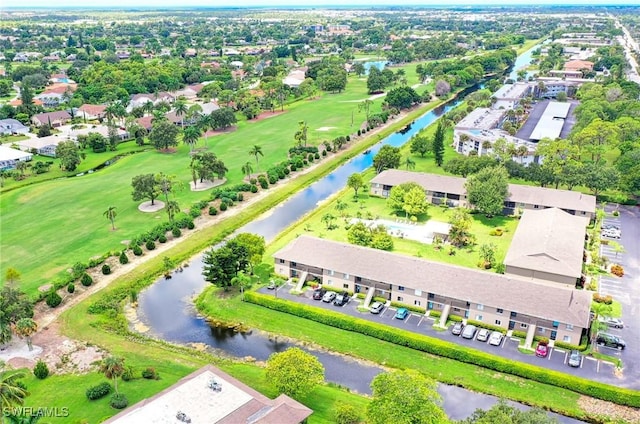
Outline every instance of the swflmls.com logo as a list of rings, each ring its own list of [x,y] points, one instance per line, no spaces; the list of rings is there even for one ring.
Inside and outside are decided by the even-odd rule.
[[[54,417],[58,418],[63,417],[69,417],[69,407],[12,407],[14,408],[7,407],[3,407],[2,410],[2,415],[7,416],[26,416],[49,417]]]

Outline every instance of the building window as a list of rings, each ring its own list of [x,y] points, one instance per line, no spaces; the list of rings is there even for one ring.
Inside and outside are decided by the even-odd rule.
[[[496,311],[496,313],[501,314],[503,313],[503,309],[501,308],[497,308]]]
[[[476,319],[477,321],[481,321],[483,320],[483,316],[481,315],[476,315]]]
[[[297,263],[295,262],[291,262],[291,266],[293,267],[297,266]]]
[[[421,306],[421,302],[417,300],[415,300],[414,303],[415,306]]]
[[[428,299],[434,299],[435,297],[436,296],[432,293],[428,293]]]
[[[334,274],[334,271],[332,270],[328,270],[328,274],[331,276],[335,275]]]
[[[553,327],[556,328],[559,326],[559,322],[558,321],[554,321],[553,323]]]
[[[398,291],[404,291],[405,289],[405,287],[403,286],[398,286]]]
[[[517,315],[517,313],[515,312],[511,312],[510,315],[511,318],[515,318]]]
[[[501,325],[501,321],[499,320],[495,320],[495,325],[496,325],[500,326]]]
[[[355,277],[355,281],[357,282],[361,282],[362,281],[361,277]]]
[[[523,323],[521,323],[520,326],[522,328],[527,328],[528,326],[527,324]]]
[[[539,209],[539,205],[534,205],[534,209]]]
[[[403,302],[403,297],[399,296],[397,297],[397,301],[402,302]]]
[[[545,329],[542,327],[538,327],[538,331],[540,334],[544,334],[545,333]]]
[[[484,305],[480,304],[478,304],[477,307],[478,310],[482,310],[484,309]]]
[[[422,296],[422,291],[420,290],[415,290],[415,295],[418,296]]]
[[[279,259],[279,263],[282,264],[286,263],[285,262],[285,260],[283,259]]]
[[[567,335],[563,336],[563,342],[568,343],[572,342],[571,341],[571,337],[569,336],[565,336]]]
[[[569,324],[568,325],[567,323],[566,328],[568,331],[572,331],[573,329],[573,325]]]
[[[348,289],[349,288],[349,284],[348,283],[344,283],[343,286],[343,288]]]
[[[348,273],[345,273],[344,276],[345,279],[349,279],[350,277]]]

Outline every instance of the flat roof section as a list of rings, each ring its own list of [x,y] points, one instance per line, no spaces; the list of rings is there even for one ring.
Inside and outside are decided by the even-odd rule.
[[[514,84],[505,84],[491,96],[499,100],[504,99],[510,99],[514,100],[522,98],[530,89],[531,85],[528,83],[518,83]]]
[[[552,140],[559,138],[564,124],[564,119],[559,118],[555,118],[543,117],[538,122],[536,126],[530,136],[530,139],[538,141],[544,138],[548,138]]]
[[[29,160],[33,154],[26,152],[1,145],[0,146],[0,162],[4,161],[8,161],[15,160],[13,161],[25,160]]]
[[[568,115],[570,107],[571,107],[571,103],[563,102],[557,102],[551,101],[547,106],[543,114],[543,117],[561,118],[565,119]]]
[[[501,110],[496,110],[488,108],[477,108],[471,112],[456,125],[456,128],[461,129],[468,129],[472,128],[479,129],[484,129],[486,130],[496,128],[506,114],[506,110],[500,109]]]

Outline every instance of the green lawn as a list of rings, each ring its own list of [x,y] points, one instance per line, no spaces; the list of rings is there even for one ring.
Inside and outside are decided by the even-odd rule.
[[[99,172],[78,177],[37,182],[41,179],[68,175],[59,170],[55,161],[50,173],[28,177],[20,182],[21,188],[9,180],[5,181],[0,208],[0,225],[2,229],[0,275],[4,275],[8,267],[16,268],[22,275],[22,286],[29,294],[78,261],[86,262],[90,257],[125,247],[125,242],[167,217],[163,210],[154,214],[145,214],[137,210],[138,203],[131,200],[131,180],[135,175],[160,172],[176,176],[187,188],[191,179],[189,167],[189,147],[182,144],[174,154],[161,153],[152,149],[124,157]],[[230,170],[227,176],[230,183],[238,182],[243,178],[241,167],[246,162],[255,160],[247,152],[255,144],[262,146],[264,154],[254,172],[266,170],[271,164],[284,160],[294,141],[293,137],[299,121],[306,120],[309,127],[309,144],[317,144],[340,135],[355,133],[365,118],[364,111],[358,111],[358,101],[367,98],[365,79],[350,78],[347,90],[338,94],[326,94],[314,101],[302,100],[286,108],[284,114],[259,121],[239,122],[237,131],[200,140],[199,147],[206,145],[222,159]],[[88,153],[86,161],[72,174],[81,173],[119,154],[141,150],[132,141],[119,145],[117,151],[98,154]],[[175,194],[183,210],[195,201],[207,198],[208,192],[192,192],[186,188]],[[102,214],[110,205],[117,208],[116,231],[111,231],[109,222]],[[378,110],[383,99],[376,99],[372,111]],[[324,126],[327,131],[317,131]]]

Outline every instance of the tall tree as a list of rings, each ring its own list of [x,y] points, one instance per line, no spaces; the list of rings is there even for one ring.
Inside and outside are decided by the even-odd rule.
[[[365,99],[365,100],[359,103],[358,106],[358,110],[361,111],[365,111],[366,122],[368,123],[369,119],[371,106],[373,103],[373,101],[369,99]]]
[[[108,209],[102,214],[111,222],[112,228],[112,230],[115,231],[115,219],[117,215],[117,211],[115,206],[109,206]]]
[[[103,360],[100,365],[100,371],[104,374],[107,379],[113,379],[114,385],[115,393],[118,394],[118,388],[117,381],[124,373],[125,369],[124,362],[124,358],[112,356],[109,356]]]
[[[31,336],[37,332],[38,326],[36,322],[31,318],[22,318],[16,322],[15,329],[17,335],[25,339],[29,350],[30,351],[34,350],[33,349]]]
[[[22,371],[10,370],[6,368],[5,362],[0,361],[0,410],[5,411],[15,407],[23,405],[25,398],[30,394],[18,383],[27,375]]]
[[[249,179],[251,178],[251,175],[253,171],[253,168],[251,162],[247,161],[242,167],[241,170],[245,176]]]
[[[256,167],[260,166],[259,165],[259,161],[258,156],[264,156],[261,146],[257,145],[255,145],[250,149],[249,153],[250,155],[255,157],[256,163]]]
[[[400,148],[388,145],[384,145],[375,156],[373,160],[373,165],[376,171],[376,173],[380,173],[386,169],[395,168],[399,168],[401,160]]]
[[[79,149],[77,144],[73,141],[69,140],[70,141],[63,141],[58,144],[55,151],[56,155],[60,160],[61,167],[68,171],[72,172],[76,170],[81,161]]]
[[[250,262],[249,252],[244,245],[233,239],[217,249],[213,248],[203,254],[203,261],[205,265],[203,271],[204,280],[222,288],[226,291],[233,285],[232,281],[239,271],[245,271]]]
[[[251,275],[253,275],[254,270],[254,266],[261,263],[266,247],[266,245],[264,237],[256,234],[248,233],[241,233],[232,239],[240,245],[246,248],[248,257]]]
[[[506,169],[502,166],[495,166],[482,169],[478,172],[469,176],[465,184],[467,195],[470,203],[478,210],[488,216],[500,215],[504,207],[504,202],[508,194],[508,174]]]
[[[417,202],[419,205],[420,194],[421,192],[423,200],[426,197],[423,189],[417,183],[411,182],[403,183],[395,186],[390,190],[389,195],[386,201],[387,206],[393,210],[396,215],[404,211],[408,218],[408,213],[405,208],[407,195],[410,191],[413,191],[411,203]],[[412,209],[412,207],[407,207],[407,209]],[[417,212],[421,214],[425,212]],[[426,205],[425,210],[426,212]]]
[[[283,352],[272,354],[267,361],[266,368],[266,376],[268,380],[272,382],[280,392],[295,398],[307,394],[316,386],[324,382],[324,367],[316,357],[296,347],[292,347]]]
[[[347,182],[347,186],[353,189],[354,191],[354,198],[357,203],[358,200],[358,190],[364,186],[364,180],[361,174],[359,173],[352,173],[348,178]]]
[[[405,165],[407,170],[411,170],[415,169],[416,163],[414,160],[412,160],[410,156],[408,156],[405,158],[404,165]]]
[[[615,187],[620,179],[620,175],[616,169],[603,163],[587,163],[584,167],[584,178],[585,184],[596,196],[601,193],[601,192]]]
[[[438,167],[442,166],[444,159],[444,154],[445,150],[444,143],[445,128],[442,120],[439,120],[434,136],[432,144],[432,147],[434,155],[434,160]]]
[[[178,202],[174,200],[170,200],[166,203],[165,208],[168,215],[169,221],[173,223],[175,218],[175,215],[179,213],[180,212],[180,208]]]
[[[461,208],[455,208],[449,219],[450,229],[448,234],[450,243],[454,246],[459,247],[463,247],[473,243],[473,235],[469,232],[472,224],[472,218],[468,210]]]
[[[367,423],[374,424],[402,423],[409,424],[442,424],[448,422],[447,416],[441,406],[441,399],[437,391],[436,382],[412,370],[378,374],[371,383],[373,397],[367,408]]]
[[[176,116],[180,117],[181,119],[181,127],[184,128],[184,117],[187,113],[188,111],[188,107],[185,101],[181,99],[178,99],[174,104],[174,109]]]
[[[201,131],[198,126],[193,125],[188,127],[184,129],[183,134],[183,143],[184,143],[190,146],[190,151],[193,151],[193,148],[201,135]]]
[[[432,144],[430,139],[419,134],[412,137],[410,143],[410,152],[415,154],[415,153],[419,154],[422,158],[428,153],[432,151]]]
[[[160,119],[162,120],[153,121],[151,131],[148,137],[151,142],[157,150],[166,150],[178,144],[177,137],[180,130],[172,123],[165,119]]]
[[[307,121],[299,121],[299,128],[294,135],[294,137],[297,146],[307,145],[307,138],[308,126],[306,122]]]
[[[404,203],[402,207],[406,214],[406,217],[413,216],[417,216],[423,214],[427,212],[428,204],[425,192],[423,188],[414,186],[407,191],[404,196]]]
[[[132,180],[132,186],[133,188],[132,197],[134,201],[140,201],[138,200],[148,199],[151,201],[151,205],[154,205],[156,200],[160,193],[154,174],[142,174],[135,176]]]

